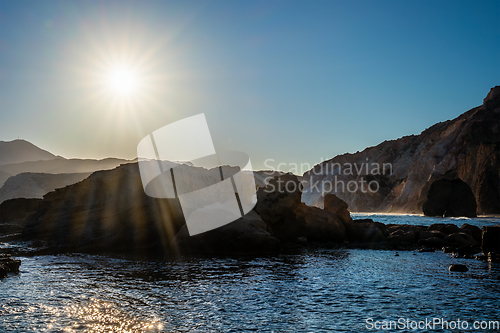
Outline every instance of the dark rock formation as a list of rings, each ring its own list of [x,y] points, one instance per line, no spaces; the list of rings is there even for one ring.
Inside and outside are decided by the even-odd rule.
[[[317,165],[311,170],[305,173],[303,179],[309,184],[304,187],[302,199],[307,205],[323,207],[324,193],[334,193],[349,205],[351,211],[407,212],[420,213],[428,191],[435,180],[459,178],[469,185],[476,200],[478,214],[500,214],[500,86],[493,88],[483,102],[482,106],[471,109],[455,119],[436,124],[418,135],[408,136],[395,140],[387,141],[358,153],[341,155]],[[374,193],[366,191],[351,192],[341,188],[351,180],[360,185],[361,181],[368,182],[373,180],[379,184],[379,190]],[[348,165],[352,166],[352,173],[348,172]],[[312,185],[319,184],[318,188]]]
[[[18,207],[23,204],[19,199],[9,200],[0,205],[0,209],[10,210],[9,206],[18,206],[13,210],[18,214],[24,211],[28,217],[19,223],[22,227],[21,238],[25,240],[40,240],[46,242],[47,246],[57,251],[109,252],[148,253],[170,253],[176,249],[170,241],[185,223],[178,201],[171,199],[154,199],[145,195],[143,189],[137,164],[125,164],[113,170],[96,172],[82,182],[56,190],[44,196],[44,200],[25,200],[25,209]]]
[[[448,235],[452,233],[459,232],[460,232],[460,228],[457,226],[453,224],[435,223],[437,224],[433,224],[428,227],[428,230],[434,230],[439,231],[444,234]]]
[[[193,236],[189,235],[186,225],[178,232],[174,241],[178,246],[181,252],[186,253],[222,253],[241,254],[264,253],[277,252],[280,248],[280,241],[269,232],[266,224],[255,211],[251,211],[240,219],[216,229],[200,234]]]
[[[467,266],[460,264],[453,264],[449,266],[449,271],[454,272],[467,272],[468,270]]]
[[[325,242],[335,242],[339,243],[344,241],[346,238],[346,229],[340,218],[330,212],[314,207],[307,206],[303,203],[300,203],[295,209],[296,219],[302,230],[301,235],[312,241]]]
[[[365,243],[375,243],[384,241],[386,237],[384,235],[387,226],[382,223],[376,222],[370,219],[362,219],[360,220],[353,220],[353,227],[347,230],[348,235],[348,239],[351,241]]]
[[[398,227],[388,235],[387,240],[388,242],[395,243],[402,243],[413,244],[417,242],[419,238],[418,237],[418,232],[417,228],[409,228],[407,226],[403,227]]]
[[[349,212],[347,203],[333,194],[327,194],[324,198],[324,210],[329,212],[337,216],[343,223],[347,223],[352,222],[352,219]]]
[[[10,254],[0,254],[0,278],[2,278],[6,277],[8,273],[18,273],[21,262],[19,259],[13,259]]]
[[[450,244],[451,244],[458,247],[477,247],[481,244],[480,243],[476,241],[473,237],[468,234],[460,232],[456,233],[454,233],[444,238],[444,240]]]
[[[286,174],[272,179],[266,187],[259,188],[257,194],[258,200],[254,209],[269,226],[273,235],[282,240],[292,240],[303,235],[302,225],[298,222],[294,211],[301,201],[301,191],[299,189],[300,183],[295,175],[290,174]]]
[[[429,248],[435,249],[445,247],[445,246],[449,246],[449,243],[442,238],[433,236],[431,237],[425,238],[421,238],[418,242],[419,245]]]
[[[461,229],[461,231],[466,233],[472,236],[474,239],[475,240],[480,243],[482,240],[482,233],[480,228],[479,227],[468,224],[463,224],[460,229]]]
[[[309,207],[300,201],[301,196],[300,183],[296,175],[286,174],[273,178],[267,186],[259,189],[258,194],[258,199],[255,210],[269,226],[272,234],[276,237],[283,241],[293,241],[300,237],[306,237],[308,241],[325,242],[343,242],[346,238],[346,230],[352,223],[346,203],[334,196],[328,197],[328,209],[324,210],[314,207]]]
[[[157,199],[149,197],[144,193],[137,164],[125,164],[113,170],[96,172],[81,182],[49,193],[42,199],[10,199],[0,205],[0,229],[13,234],[19,233],[18,239],[29,240],[45,246],[48,252],[84,252],[99,253],[116,252],[136,254],[168,255],[183,252],[222,253],[252,253],[278,251],[280,241],[293,242],[299,237],[304,237],[313,242],[343,242],[346,237],[346,225],[352,224],[347,207],[341,200],[333,198],[329,206],[330,211],[307,206],[300,202],[301,192],[299,179],[290,173],[273,178],[267,186],[259,188],[256,209],[238,220],[215,230],[193,237],[189,237],[179,202],[173,199]]]
[[[482,241],[481,248],[484,255],[488,255],[490,253],[500,255],[500,225],[495,226],[482,226]]]
[[[453,217],[457,216],[472,217],[477,217],[476,211],[477,207],[475,198],[470,187],[466,183],[459,179],[450,180],[446,179],[442,179],[433,182],[427,194],[427,200],[423,205],[423,213],[427,216],[440,216]]]

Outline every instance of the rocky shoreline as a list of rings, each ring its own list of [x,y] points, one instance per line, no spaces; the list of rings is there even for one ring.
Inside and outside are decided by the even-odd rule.
[[[477,227],[466,223],[460,228],[453,224],[434,224],[430,226],[379,223],[369,219],[353,220],[344,201],[332,194],[325,196],[323,208],[311,207],[302,203],[298,177],[291,174],[276,175],[266,186],[260,187],[257,193],[257,203],[254,210],[234,222],[214,230],[190,237],[176,203],[166,200],[160,201],[146,197],[141,190],[121,192],[119,209],[128,214],[108,213],[122,223],[107,231],[102,227],[108,222],[98,213],[104,203],[97,200],[95,205],[75,206],[77,196],[93,197],[87,190],[97,187],[92,183],[99,183],[103,189],[107,181],[140,185],[135,164],[129,164],[110,171],[95,174],[87,179],[87,184],[72,186],[58,191],[42,200],[32,201],[28,200],[8,201],[0,206],[0,211],[11,211],[10,218],[0,226],[14,225],[18,228],[10,231],[10,240],[28,242],[30,248],[21,248],[9,251],[15,255],[36,255],[66,253],[119,254],[144,256],[215,255],[250,255],[322,248],[347,248],[429,252],[440,250],[457,256],[496,261],[498,257],[498,227]],[[168,215],[149,214],[147,221],[133,219],[132,211],[153,212],[160,202]],[[163,225],[171,220],[169,233],[160,234],[154,226]],[[100,226],[100,232],[85,232],[84,228],[91,229]],[[100,191],[100,195],[119,195]],[[78,234],[69,230],[83,230]],[[284,186],[295,189],[289,192]],[[85,220],[75,218],[84,215]],[[136,226],[142,223],[142,230]],[[145,237],[138,241],[138,235]]]

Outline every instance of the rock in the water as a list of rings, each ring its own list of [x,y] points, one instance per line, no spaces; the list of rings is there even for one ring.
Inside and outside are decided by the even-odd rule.
[[[472,236],[477,242],[481,242],[482,238],[482,233],[480,228],[476,226],[468,224],[463,224],[460,229],[461,229],[461,231],[466,233]]]
[[[10,254],[0,254],[0,278],[2,278],[6,277],[8,273],[18,273],[21,262],[19,259],[13,259]]]
[[[449,243],[459,247],[470,247],[479,246],[479,244],[473,237],[468,234],[462,232],[458,232],[450,235],[446,237],[445,238],[444,240]]]
[[[419,240],[418,244],[426,247],[437,248],[441,248],[445,246],[449,245],[449,243],[441,238],[437,237],[431,237],[427,238]]]
[[[323,210],[316,207],[310,207],[301,202],[301,190],[299,178],[292,174],[284,174],[272,179],[267,186],[263,188],[259,188],[257,195],[258,199],[255,210],[268,225],[272,234],[279,239],[285,241],[293,241],[300,237],[306,237],[309,241],[326,242],[343,242],[346,238],[346,225],[352,225],[352,220],[344,202],[333,195],[326,197],[328,209]]]
[[[348,230],[348,236],[349,240],[364,243],[376,243],[381,242],[386,240],[384,234],[386,227],[383,223],[375,222],[370,219],[363,219],[359,220],[353,220],[353,224],[354,228]]]
[[[311,207],[307,206],[302,202],[294,211],[299,222],[303,229],[302,233],[310,240],[314,241],[327,242],[331,241],[339,243],[344,241],[346,238],[346,231],[343,223],[334,214],[316,207]]]
[[[459,229],[456,225],[452,224],[436,223],[438,224],[433,224],[428,227],[429,232],[430,231],[435,230],[439,231],[444,234],[447,235],[457,232],[460,232],[460,227]]]
[[[460,264],[453,264],[449,266],[449,271],[456,272],[467,272],[468,270],[467,266]]]
[[[176,236],[174,241],[178,246],[181,252],[188,253],[200,253],[205,254],[218,253],[244,254],[277,252],[280,247],[280,241],[269,232],[266,224],[255,211],[250,211],[246,215],[235,221],[221,227],[198,235],[190,236],[186,225],[182,227]]]
[[[300,183],[296,175],[290,174],[285,174],[272,179],[266,187],[259,188],[257,194],[258,200],[254,209],[270,227],[273,235],[282,240],[293,240],[298,237],[303,236],[301,226],[297,220],[294,210],[301,203],[301,193],[299,189]]]
[[[423,213],[427,216],[441,216],[452,217],[457,216],[472,217],[476,217],[477,204],[471,189],[466,183],[459,179],[450,180],[446,179],[441,179],[432,183],[427,195],[427,200],[423,205]]]
[[[387,237],[387,241],[393,243],[407,243],[411,244],[416,243],[418,238],[417,233],[416,231],[412,229],[406,228],[406,230],[404,229],[398,229],[394,231]]]
[[[483,254],[487,255],[490,253],[500,255],[500,225],[495,226],[482,226],[482,243],[481,247]]]
[[[430,238],[434,237],[442,239],[446,237],[446,234],[438,230],[424,230],[419,233],[419,240],[421,241]]]

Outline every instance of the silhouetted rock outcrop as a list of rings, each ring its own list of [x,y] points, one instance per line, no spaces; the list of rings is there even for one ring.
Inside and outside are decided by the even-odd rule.
[[[471,109],[455,119],[436,124],[418,135],[407,136],[396,140],[387,141],[358,153],[341,155],[317,165],[311,170],[304,174],[303,180],[307,182],[301,199],[308,205],[323,207],[323,194],[333,193],[348,204],[351,211],[409,212],[420,213],[428,191],[434,181],[445,178],[450,179],[459,178],[469,185],[476,200],[478,214],[500,214],[500,85],[491,89],[482,106]],[[350,181],[354,181],[358,187],[358,191],[350,191],[346,189]],[[368,191],[367,184],[372,181],[376,181],[372,185],[372,191]],[[364,193],[361,189],[362,180],[364,184]]]
[[[450,180],[442,179],[432,183],[427,195],[427,200],[423,205],[423,212],[425,216],[454,217],[458,216],[471,217],[477,217],[476,211],[477,207],[475,198],[470,187],[466,183],[459,179]]]
[[[343,223],[347,223],[352,222],[352,219],[349,212],[347,203],[333,194],[327,194],[324,198],[324,210],[329,212],[337,216]]]
[[[468,224],[463,224],[460,229],[461,229],[461,231],[466,233],[472,236],[474,239],[475,240],[480,243],[482,240],[482,233],[480,228],[476,226]]]
[[[266,187],[259,188],[257,195],[258,199],[255,210],[269,226],[271,231],[274,236],[283,241],[292,241],[304,236],[308,241],[325,242],[343,242],[346,238],[346,224],[352,224],[346,203],[338,199],[329,198],[328,210],[323,210],[316,207],[310,207],[301,202],[301,185],[298,177],[292,174],[286,174],[273,178]],[[333,205],[335,201],[339,207]]]
[[[96,172],[83,181],[49,193],[37,203],[37,207],[23,224],[22,239],[45,241],[48,247],[61,251],[105,252],[154,253],[169,253],[173,251],[170,241],[185,223],[177,200],[169,199],[156,199],[149,197],[144,193],[137,164],[126,164],[112,170]],[[0,208],[10,204],[10,200],[3,203]],[[26,202],[33,205],[33,201]]]

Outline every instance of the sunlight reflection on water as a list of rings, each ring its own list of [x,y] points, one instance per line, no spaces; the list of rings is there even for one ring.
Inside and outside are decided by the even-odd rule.
[[[140,261],[89,255],[22,257],[21,273],[0,281],[0,315],[3,321],[0,331],[93,332],[176,332],[198,331],[202,332],[247,330],[284,331],[359,331],[364,329],[365,320],[369,317],[383,319],[439,317],[473,319],[479,318],[492,319],[500,317],[500,269],[499,265],[473,260],[450,258],[448,254],[401,252],[397,258],[392,251],[352,250],[323,250],[257,258],[189,258],[161,261]],[[471,270],[466,273],[452,273],[447,270],[450,263],[465,263]]]

